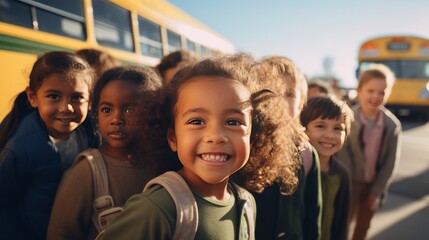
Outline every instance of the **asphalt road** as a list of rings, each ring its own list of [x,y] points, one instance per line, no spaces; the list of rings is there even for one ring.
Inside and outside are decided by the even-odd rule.
[[[369,239],[378,240],[400,240],[404,239],[419,240],[429,240],[429,122],[420,122],[416,121],[411,117],[401,120],[403,127],[402,149],[400,161],[393,181],[389,190],[389,194],[385,205],[382,209],[378,211],[373,219],[369,234]]]

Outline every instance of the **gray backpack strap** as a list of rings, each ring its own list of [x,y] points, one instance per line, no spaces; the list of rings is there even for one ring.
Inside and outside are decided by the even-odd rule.
[[[313,163],[313,154],[312,147],[309,142],[304,142],[301,146],[300,153],[302,160],[305,172],[305,176],[307,176],[309,172],[312,167]]]
[[[92,171],[94,192],[93,193],[93,208],[92,221],[99,232],[105,229],[110,222],[124,209],[120,207],[116,207],[112,196],[110,195],[110,191],[108,179],[108,175],[106,165],[102,155],[98,149],[89,149],[79,154],[74,163],[75,164],[82,159],[86,159],[90,165]]]
[[[254,240],[255,238],[255,230],[256,214],[253,209],[256,209],[256,203],[252,195],[248,191],[234,183],[231,182],[231,184],[234,188],[237,193],[237,195],[240,199],[244,199],[246,201],[243,207],[244,212],[244,216],[245,216],[248,228],[248,232],[249,240]]]
[[[192,192],[188,185],[185,181],[177,172],[169,171],[153,179],[147,183],[144,189],[145,190],[149,189],[152,185],[160,185],[166,189],[174,201],[176,208],[177,215],[175,229],[173,236],[173,239],[194,239],[195,237],[198,225],[198,209],[196,201]]]

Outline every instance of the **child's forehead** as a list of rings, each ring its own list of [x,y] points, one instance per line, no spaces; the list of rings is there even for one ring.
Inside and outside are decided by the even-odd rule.
[[[199,104],[201,105],[212,102],[216,102],[216,105],[228,105],[232,104],[241,105],[250,101],[250,92],[248,88],[236,80],[230,79],[223,77],[211,77],[203,76],[201,77],[196,77],[189,80],[180,87],[178,94],[178,99],[177,104],[181,105],[185,104],[186,106]]]
[[[326,117],[320,116],[312,120],[311,122],[334,122],[340,124],[345,124],[346,122],[346,120],[344,116],[342,115],[338,116],[330,117]]]
[[[225,90],[225,94],[227,91],[236,92],[240,92],[245,93],[250,95],[249,89],[243,83],[238,80],[221,76],[196,76],[191,78],[181,85],[179,91],[179,95],[185,89],[190,87],[192,88],[196,88],[201,90],[205,90],[209,89],[214,91],[219,90]]]
[[[128,81],[121,79],[113,79],[105,84],[104,87],[101,88],[100,93],[102,95],[113,95],[117,96],[121,95],[125,96],[138,94],[138,87],[136,83],[129,81]]]
[[[54,78],[59,80],[57,81],[62,81],[69,84],[77,84],[75,83],[81,84],[81,83],[85,84],[89,86],[92,82],[92,78],[89,74],[78,71],[69,71],[71,72],[63,73],[56,73],[52,74],[45,78],[45,79]]]
[[[380,77],[371,77],[373,78],[369,78],[368,82],[375,83],[373,82],[378,83],[386,84],[387,82],[386,78]]]
[[[43,79],[42,84],[42,85],[46,83],[48,84],[52,84],[52,82],[56,82],[60,84],[73,85],[84,85],[89,86],[90,84],[90,80],[91,78],[85,74],[81,73],[56,73],[48,76]]]
[[[367,86],[380,85],[386,85],[387,87],[387,79],[382,77],[370,77],[360,81],[359,84],[358,88],[367,87]]]

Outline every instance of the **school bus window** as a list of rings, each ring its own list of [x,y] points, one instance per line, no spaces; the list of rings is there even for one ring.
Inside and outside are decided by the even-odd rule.
[[[398,60],[386,60],[382,61],[379,60],[375,61],[361,62],[359,65],[359,72],[363,72],[370,64],[375,63],[380,63],[385,65],[390,68],[395,75],[395,77],[398,77],[402,75],[400,66]]]
[[[38,25],[38,30],[65,36],[72,37],[77,39],[84,40],[86,36],[84,31],[83,22],[78,21],[68,18],[40,9],[36,9],[36,13]]]
[[[429,62],[425,64],[424,71],[424,75],[429,78]]]
[[[27,0],[21,0],[19,1],[26,2],[30,2],[28,3],[34,2],[36,2],[32,4],[37,7],[39,7],[37,3],[40,3],[46,6],[52,7],[58,10],[60,10],[82,17],[84,16],[83,5],[83,1],[81,0],[69,0],[65,1],[51,0],[35,0],[31,1]],[[50,9],[45,9],[48,10]]]
[[[195,55],[196,51],[196,43],[188,39],[187,40],[187,49],[188,51],[194,53]]]
[[[140,38],[140,42],[142,54],[148,56],[158,58],[162,58],[163,54],[162,48],[161,33],[161,29],[159,25],[152,22],[140,16],[138,18]]]
[[[204,46],[201,45],[200,48],[200,57],[205,57],[208,53],[208,49]]]
[[[102,45],[119,49],[131,52],[135,51],[132,37],[131,22],[130,12],[116,5],[105,0],[93,0],[93,4],[94,24],[96,39],[99,44]]]
[[[401,67],[403,75],[401,77],[405,78],[418,79],[427,79],[429,76],[428,71],[429,61],[419,60],[404,60],[406,61],[402,61],[402,65]]]
[[[182,48],[181,40],[181,36],[178,34],[170,30],[167,30],[167,33],[169,52],[173,52]]]
[[[1,10],[0,19],[5,22],[33,29],[70,37],[78,39],[85,39],[83,8],[82,1],[78,0],[69,1],[65,4],[61,5],[54,1],[48,1],[44,0],[34,1],[23,0],[19,2],[15,1],[3,0],[0,5]]]
[[[8,0],[4,0],[0,5],[0,21],[3,22],[20,26],[29,28],[33,28],[32,23],[31,12],[30,7],[29,5],[14,1]]]

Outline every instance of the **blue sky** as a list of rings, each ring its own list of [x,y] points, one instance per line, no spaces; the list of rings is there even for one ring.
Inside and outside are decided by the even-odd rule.
[[[183,0],[167,0],[222,35],[232,42],[237,50],[251,53],[254,57],[258,58],[270,55],[282,55],[291,58],[308,77],[324,73],[322,63],[325,58],[330,57],[333,61],[332,73],[341,80],[342,85],[351,87],[356,85],[354,72],[357,65],[357,53],[359,45],[366,39],[376,36],[405,34],[410,35],[416,35],[429,38],[429,0],[366,0],[352,1],[330,0],[271,0],[267,1],[255,0],[201,0],[197,1]]]

